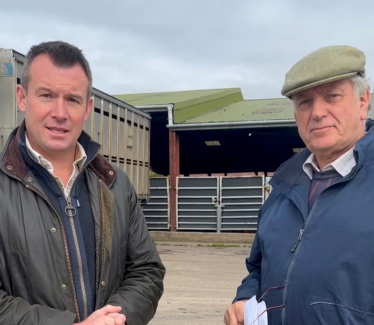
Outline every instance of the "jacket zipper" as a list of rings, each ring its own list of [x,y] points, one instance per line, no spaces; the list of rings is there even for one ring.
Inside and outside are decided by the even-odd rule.
[[[81,288],[83,301],[83,319],[86,319],[88,317],[87,312],[87,296],[86,291],[83,274],[83,268],[82,261],[78,239],[75,226],[74,223],[74,217],[76,214],[76,209],[71,203],[71,198],[70,196],[66,198],[67,205],[65,208],[65,213],[68,215],[72,231],[75,248],[77,256],[78,266],[79,276],[79,280]]]
[[[287,294],[288,288],[288,284],[294,264],[294,262],[298,252],[297,249],[302,239],[303,235],[305,232],[307,224],[311,217],[314,211],[318,201],[319,196],[327,189],[324,189],[318,196],[315,201],[315,202],[302,227],[299,232],[299,234],[294,245],[291,250],[293,254],[292,260],[288,268],[285,281],[285,285],[283,295],[283,305],[285,305],[285,302]],[[334,186],[341,183],[349,181],[356,173],[356,172],[353,174],[348,178],[344,180],[340,180],[340,181],[330,186]],[[285,324],[286,312],[286,308],[283,308],[282,313],[282,324]]]
[[[285,302],[288,290],[288,284],[290,277],[298,251],[297,252],[297,248],[301,240],[306,228],[306,226],[315,209],[318,200],[318,196],[310,212],[307,217],[305,222],[300,230],[299,234],[295,243],[291,250],[293,254],[292,260],[288,268],[286,276],[285,285],[283,293],[283,305],[285,305]],[[285,324],[286,310],[286,308],[283,308],[282,313],[282,324]]]
[[[88,309],[87,294],[83,274],[83,268],[81,254],[77,235],[76,230],[74,223],[74,217],[76,214],[76,209],[71,203],[71,194],[66,199],[67,205],[65,208],[65,213],[69,216],[70,225],[72,230],[74,243],[77,256],[78,264],[79,280],[81,288],[82,293],[83,305],[83,319],[86,319],[88,316]],[[71,193],[75,185],[78,178],[83,172],[85,168],[82,168],[78,173],[75,180],[70,192]],[[97,154],[95,154],[90,160],[85,163],[85,167],[86,166],[91,163]]]
[[[298,245],[302,238],[304,232],[305,224],[304,224],[302,228],[300,230],[299,234],[295,243],[291,250],[291,253],[294,253],[296,250]]]

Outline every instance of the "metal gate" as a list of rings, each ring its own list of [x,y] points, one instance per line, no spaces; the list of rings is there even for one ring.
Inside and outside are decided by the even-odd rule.
[[[177,202],[176,206],[177,212],[177,230],[217,230],[217,205],[219,194],[219,177],[177,177]]]
[[[150,197],[148,202],[142,206],[149,230],[169,230],[169,179],[166,177],[160,177],[158,178],[150,178]]]
[[[220,232],[221,231],[255,231],[257,228],[257,220],[258,212],[264,201],[265,189],[264,176],[244,176],[240,177],[181,177],[177,178],[177,230],[207,230]]]
[[[257,230],[258,213],[264,201],[264,177],[260,176],[255,176],[251,177],[221,177],[220,190],[220,199],[222,212],[221,229],[223,231]]]

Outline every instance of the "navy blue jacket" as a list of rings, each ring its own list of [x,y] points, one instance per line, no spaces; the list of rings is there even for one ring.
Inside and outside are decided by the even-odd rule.
[[[245,260],[249,274],[238,288],[234,301],[246,299],[256,295],[259,299],[269,288],[278,287],[268,291],[264,297],[267,307],[278,307],[268,311],[269,325],[285,324],[293,325],[306,324],[374,324],[374,134],[372,130],[356,143],[354,153],[357,164],[348,175],[322,192],[317,199],[310,213],[308,213],[308,199],[310,180],[301,167],[311,152],[305,150],[294,156],[277,170],[272,179],[272,192],[260,211],[258,231],[254,240],[250,257]]]

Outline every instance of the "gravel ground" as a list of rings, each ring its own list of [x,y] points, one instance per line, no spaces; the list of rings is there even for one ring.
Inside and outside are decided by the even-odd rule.
[[[157,243],[157,247],[167,271],[165,279],[165,291],[160,303],[155,318],[148,324],[155,325],[204,325],[223,324],[223,314],[235,295],[236,289],[243,277],[247,275],[244,262],[250,251],[249,245],[235,245],[203,244]]]

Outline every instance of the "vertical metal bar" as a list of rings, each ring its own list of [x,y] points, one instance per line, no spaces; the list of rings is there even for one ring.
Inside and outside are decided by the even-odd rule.
[[[90,126],[89,131],[90,135],[94,141],[95,139],[96,141],[94,132],[95,116],[95,95],[92,95],[92,99],[93,103],[92,112],[91,110],[89,121],[90,119]]]
[[[108,150],[109,162],[112,162],[112,152],[111,148],[112,138],[112,104],[113,103],[109,102],[108,127]]]
[[[148,185],[146,179],[147,179],[146,170],[145,157],[146,137],[146,125],[147,119],[144,117],[142,117],[143,123],[142,150],[142,161],[141,180],[141,184],[142,192],[141,190],[142,195],[146,196],[148,194],[147,185]]]
[[[132,138],[130,150],[130,164],[129,177],[131,182],[133,183],[134,181],[133,177],[134,171],[133,173],[134,168],[133,164],[134,164],[133,160],[134,153],[133,155],[134,145],[134,121],[135,115],[133,111],[131,115],[130,126],[131,138]]]
[[[151,168],[150,161],[150,154],[151,146],[150,148],[151,142],[151,121],[147,119],[148,128],[147,137],[147,144],[148,142],[147,149],[147,161],[148,165],[146,169],[145,168],[146,190],[148,190],[149,192],[147,193],[150,193],[150,168]],[[168,182],[167,185],[169,184]]]
[[[18,120],[18,111],[19,111],[16,98],[16,90],[18,74],[18,62],[14,55],[13,51],[10,51],[11,55],[11,63],[14,69],[14,76],[11,83],[12,85],[12,96],[10,97],[13,102],[12,103],[14,114],[13,120],[11,125],[15,127],[19,125],[21,121]],[[7,138],[3,140],[5,140],[1,149],[2,151],[2,149],[6,143]],[[23,63],[22,66],[23,68]],[[21,76],[20,79],[22,78]]]
[[[223,177],[217,177],[217,218],[217,233],[220,233],[221,231],[222,219],[222,193],[223,181]]]
[[[128,140],[128,125],[127,120],[128,110],[126,107],[124,117],[124,171],[127,175],[127,160]]]
[[[136,170],[136,190],[139,195],[140,195],[144,194],[140,191],[139,183],[140,169],[140,117],[141,119],[140,115],[137,115],[137,127],[136,152],[137,167]]]
[[[170,178],[168,177],[166,177],[166,181],[167,197],[167,228],[169,231],[171,226],[170,221],[170,194],[169,190],[170,186],[169,181],[170,183]]]
[[[101,146],[101,151],[104,155],[103,146],[103,128],[104,110],[104,102],[103,98],[101,98],[100,103],[100,132],[99,143],[100,143],[102,147]]]
[[[119,145],[119,141],[120,123],[120,106],[117,106],[117,113],[116,130],[116,154],[117,166],[120,166],[120,160]]]
[[[222,211],[222,207],[220,202],[218,200],[217,205],[217,233],[220,233],[221,231],[221,225]]]

